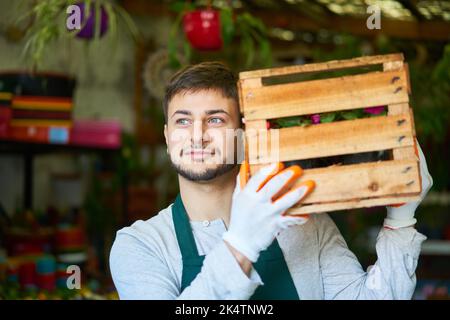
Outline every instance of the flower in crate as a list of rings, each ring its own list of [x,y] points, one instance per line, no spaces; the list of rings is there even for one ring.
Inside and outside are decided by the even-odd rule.
[[[374,107],[370,107],[364,108],[364,112],[373,115],[379,115],[385,111],[385,107],[383,106],[376,106]]]
[[[318,124],[322,121],[321,120],[320,114],[315,114],[311,115],[311,120],[313,124]]]

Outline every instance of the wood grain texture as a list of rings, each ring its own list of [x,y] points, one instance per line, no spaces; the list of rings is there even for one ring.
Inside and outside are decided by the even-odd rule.
[[[373,56],[360,57],[351,59],[341,60],[336,60],[325,62],[291,66],[249,71],[239,73],[239,79],[246,79],[267,77],[284,75],[288,74],[324,71],[329,71],[350,68],[371,65],[383,64],[384,63],[396,61],[403,61],[404,58],[402,53],[395,53],[397,54],[392,54]]]
[[[408,112],[403,114],[352,120],[313,125],[306,127],[295,127],[276,129],[272,129],[268,131],[260,131],[259,135],[251,137],[258,139],[258,149],[251,150],[249,157],[258,160],[254,163],[267,163],[281,161],[299,160],[365,152],[386,150],[414,145],[414,139],[411,122],[411,114]],[[277,145],[272,146],[276,132],[278,137]],[[263,139],[265,132],[269,133],[267,139]],[[266,149],[262,147],[266,143]]]
[[[419,169],[417,161],[413,160],[391,160],[369,163],[365,163],[350,165],[332,166],[324,168],[310,169],[305,169],[303,174],[294,187],[307,180],[314,180],[316,184],[315,190],[304,200],[303,204],[322,203],[387,196],[416,195],[420,192]],[[254,166],[250,165],[250,169],[251,177],[262,165]]]
[[[401,103],[408,102],[407,82],[405,69],[382,72],[373,72],[364,74],[319,80],[308,81],[251,88],[241,86],[242,106],[243,113],[246,120],[268,119],[292,116],[327,112]]]
[[[388,115],[393,115],[402,114],[408,112],[411,114],[411,129],[413,133],[414,139],[416,134],[415,131],[415,127],[412,109],[410,107],[408,103],[401,103],[397,104],[388,104]],[[406,159],[416,159],[418,162],[418,158],[415,152],[414,145],[409,147],[401,148],[396,148],[392,150],[393,159],[397,160]],[[411,93],[409,77],[409,72],[408,65],[403,63],[402,61],[398,61],[394,62],[387,62],[383,64],[383,69],[387,71],[404,69],[406,73],[408,93]]]
[[[360,208],[380,206],[384,206],[396,203],[404,203],[419,200],[419,196],[401,196],[399,197],[383,197],[367,199],[357,199],[346,201],[330,203],[318,204],[314,204],[302,206],[293,207],[287,211],[287,215],[310,214],[319,213]]]

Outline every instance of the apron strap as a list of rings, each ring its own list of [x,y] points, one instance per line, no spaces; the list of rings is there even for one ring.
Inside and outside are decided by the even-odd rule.
[[[195,241],[189,221],[189,219],[182,201],[180,193],[176,197],[175,203],[174,201],[172,212],[174,225],[177,238],[180,249],[182,255],[183,261],[187,261],[193,259],[198,259],[199,256]]]

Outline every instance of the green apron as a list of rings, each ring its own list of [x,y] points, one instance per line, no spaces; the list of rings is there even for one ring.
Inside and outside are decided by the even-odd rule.
[[[261,252],[258,261],[253,265],[260,276],[264,284],[256,289],[250,300],[298,300],[299,298],[291,276],[287,266],[282,251],[277,242],[276,238],[266,250]],[[172,215],[178,243],[182,256],[183,267],[182,275],[181,292],[195,279],[199,272],[200,273],[203,262],[205,256],[199,256],[187,213],[179,193],[172,207]]]

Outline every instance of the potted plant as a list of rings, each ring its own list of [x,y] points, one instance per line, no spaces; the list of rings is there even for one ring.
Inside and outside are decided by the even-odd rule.
[[[119,19],[123,21],[127,29],[136,40],[140,37],[139,32],[131,17],[128,14],[121,6],[111,1],[105,0],[41,0],[32,2],[31,8],[22,16],[18,18],[18,22],[26,18],[31,18],[31,25],[26,32],[27,40],[23,52],[24,56],[30,58],[33,69],[38,68],[41,63],[43,58],[50,43],[61,38],[74,38],[92,40],[97,40],[107,33],[111,39],[116,38]],[[79,8],[78,12],[80,13],[81,23],[79,27],[72,30],[68,26],[70,15],[74,6]]]
[[[186,2],[176,1],[171,5],[171,9],[178,13],[170,31],[168,47],[172,68],[178,68],[181,64],[177,56],[179,46],[183,48],[185,61],[190,62],[192,49],[215,51],[228,49],[236,38],[240,44],[240,55],[244,57],[244,66],[248,68],[255,64],[258,60],[259,66],[268,67],[272,64],[271,55],[271,49],[266,28],[263,22],[248,12],[240,13],[236,13],[230,4],[225,3],[218,7],[213,7],[209,2],[207,6],[198,5],[193,2]],[[180,30],[184,31],[184,35],[180,35]]]

